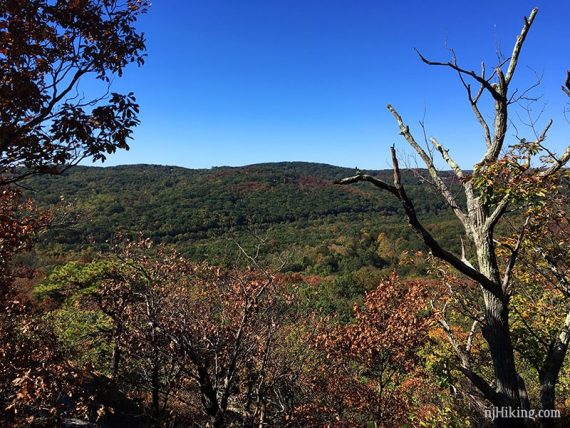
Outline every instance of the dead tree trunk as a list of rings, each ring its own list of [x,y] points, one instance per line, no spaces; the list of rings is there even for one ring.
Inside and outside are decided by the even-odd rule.
[[[476,118],[482,128],[486,146],[484,155],[474,168],[474,174],[466,174],[453,159],[448,152],[435,138],[430,139],[433,147],[442,157],[463,187],[467,205],[461,206],[434,165],[431,151],[427,151],[419,145],[397,111],[389,104],[388,109],[395,118],[401,134],[426,165],[431,181],[462,224],[466,235],[476,248],[477,268],[470,264],[463,256],[459,257],[441,247],[417,217],[413,203],[408,197],[400,179],[400,171],[394,147],[391,148],[394,179],[392,184],[363,173],[337,181],[337,184],[348,184],[365,181],[391,193],[399,199],[410,224],[433,254],[479,284],[484,302],[481,311],[484,315],[480,322],[482,334],[488,344],[495,377],[492,382],[484,379],[471,369],[468,352],[453,343],[462,361],[460,369],[476,388],[495,406],[528,409],[529,404],[524,381],[517,372],[509,322],[511,288],[510,284],[512,273],[524,235],[524,226],[505,268],[500,270],[493,234],[497,224],[513,201],[508,191],[498,199],[488,198],[494,193],[493,183],[481,185],[475,177],[485,177],[491,167],[499,161],[507,132],[509,105],[516,101],[515,95],[509,96],[509,89],[526,36],[532,25],[538,10],[534,8],[528,18],[524,19],[523,27],[517,38],[509,61],[499,64],[488,77],[483,64],[481,74],[459,67],[454,54],[451,62],[436,62],[428,60],[418,52],[422,61],[429,65],[448,67],[456,72],[467,92],[467,97]],[[570,159],[570,147],[547,168],[539,172],[531,170],[529,164],[520,165],[526,172],[537,174],[537,179],[545,179],[559,170]],[[479,108],[478,103],[484,93],[490,95],[494,104],[494,123],[489,124]],[[546,405],[553,406],[554,394],[547,386],[547,378],[557,378],[558,372],[554,369],[544,370]],[[500,419],[496,422],[498,426],[520,426],[525,421]],[[526,143],[539,145],[543,142],[552,121],[536,139]],[[565,353],[557,352],[551,358],[553,366],[558,366],[559,357],[563,358]],[[465,79],[473,79],[478,87],[475,91]],[[448,335],[453,334],[447,328]]]

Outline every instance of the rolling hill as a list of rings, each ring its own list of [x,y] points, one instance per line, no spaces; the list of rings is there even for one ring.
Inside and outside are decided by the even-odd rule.
[[[371,253],[359,262],[380,265],[390,263],[390,256],[383,257],[382,251],[398,254],[405,250],[416,250],[423,247],[406,223],[396,198],[369,185],[340,186],[333,184],[334,180],[354,174],[354,170],[322,164],[298,162],[282,162],[235,167],[220,167],[204,170],[152,165],[135,165],[111,167],[76,167],[59,176],[34,176],[25,183],[29,195],[45,207],[61,204],[62,200],[69,205],[76,219],[73,224],[54,228],[41,247],[43,252],[64,257],[66,253],[82,251],[91,242],[102,248],[110,243],[117,231],[130,236],[141,234],[161,243],[174,245],[184,253],[196,259],[219,263],[235,256],[237,242],[253,250],[258,242],[263,241],[261,252],[265,257],[286,259],[287,270],[340,270],[339,263],[350,263],[350,253]],[[404,173],[404,182],[420,216],[434,233],[447,244],[457,245],[459,233],[458,225],[435,192],[421,179],[422,171]],[[391,181],[392,171],[367,171]],[[324,262],[335,254],[343,255],[342,260]]]

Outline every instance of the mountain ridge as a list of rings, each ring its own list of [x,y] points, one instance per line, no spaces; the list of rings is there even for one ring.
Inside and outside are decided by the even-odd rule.
[[[88,242],[103,246],[113,239],[115,231],[131,237],[141,233],[159,243],[173,245],[186,254],[201,260],[221,261],[227,251],[229,237],[244,242],[252,242],[251,232],[261,233],[274,243],[266,252],[275,255],[288,251],[302,253],[313,253],[319,248],[338,248],[339,242],[354,247],[360,245],[369,246],[383,234],[395,243],[394,251],[416,250],[423,247],[406,223],[398,199],[365,183],[348,186],[337,186],[333,181],[354,174],[355,170],[326,164],[306,162],[274,162],[234,167],[216,167],[209,170],[146,164],[103,167],[81,166],[70,169],[60,176],[34,176],[25,185],[36,191],[28,193],[43,207],[53,206],[63,200],[70,204],[78,220],[72,227],[56,228],[49,232],[50,251],[62,253],[83,250]],[[409,171],[403,171],[403,180],[420,216],[440,238],[450,239],[450,231],[455,231],[452,215],[434,190],[425,185],[422,178]],[[391,182],[393,174],[391,170],[366,171]],[[452,174],[443,174],[447,178],[452,179]]]

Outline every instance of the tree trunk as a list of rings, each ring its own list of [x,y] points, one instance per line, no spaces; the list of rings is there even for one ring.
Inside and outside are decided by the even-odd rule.
[[[208,370],[205,366],[200,365],[197,367],[198,377],[198,381],[201,393],[201,400],[203,408],[210,420],[210,426],[217,428],[224,427],[225,419],[225,409],[221,408],[218,402],[218,395],[216,390],[210,381]]]
[[[541,372],[540,375],[541,392],[540,394],[541,408],[544,410],[553,410],[555,407],[555,388],[557,380],[558,373],[554,373],[550,370],[546,373]],[[540,424],[541,428],[551,428],[556,427],[556,424],[554,418],[540,418]]]
[[[499,272],[495,256],[493,244],[492,232],[479,229],[478,234],[475,239],[479,269],[484,275],[498,285],[498,293],[494,294],[487,290],[482,289],[485,307],[485,322],[482,328],[483,336],[488,343],[494,370],[496,384],[495,389],[502,399],[502,406],[514,408],[521,408],[526,407],[526,402],[522,404],[520,389],[523,388],[522,395],[525,396],[524,383],[519,380],[515,365],[514,352],[509,329],[509,299],[500,288]],[[509,427],[524,426],[524,420],[499,418],[494,422],[498,427]]]
[[[160,403],[159,399],[160,385],[160,362],[156,359],[153,363],[151,378],[151,386],[152,402],[152,406],[153,416],[158,419],[160,415]]]
[[[116,339],[114,343],[114,345],[112,355],[112,379],[115,380],[117,379],[120,364],[121,354],[121,350],[120,345],[118,340]]]
[[[504,405],[520,408],[519,384],[514,362],[514,355],[509,331],[508,320],[508,303],[486,291],[483,291],[485,299],[485,324],[482,329],[484,338],[488,342],[494,369],[497,392],[505,397]]]
[[[539,378],[541,386],[541,391],[540,395],[541,407],[544,410],[554,410],[556,401],[556,392],[555,390],[559,375],[561,369],[566,355],[568,346],[565,340],[558,339],[550,348],[544,362],[542,369],[539,374]],[[548,428],[557,426],[554,418],[541,418],[540,423],[541,427]],[[567,323],[570,316],[567,317]]]

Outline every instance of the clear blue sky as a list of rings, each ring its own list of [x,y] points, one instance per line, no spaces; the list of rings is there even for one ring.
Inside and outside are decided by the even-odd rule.
[[[508,57],[515,37],[520,31],[522,19],[536,5],[540,10],[520,61],[520,74],[514,84],[523,87],[534,80],[532,69],[543,75],[542,85],[535,93],[543,96],[536,109],[547,106],[543,118],[553,117],[555,122],[549,145],[560,152],[569,143],[570,127],[562,114],[567,99],[559,89],[570,66],[570,2],[561,0],[535,1],[479,1],[282,0],[155,0],[148,14],[141,18],[139,26],[147,35],[148,59],[143,68],[130,67],[123,78],[115,81],[114,91],[134,91],[141,106],[141,126],[136,130],[130,151],[111,156],[106,165],[133,163],[167,164],[196,168],[264,162],[300,160],[371,169],[388,167],[388,147],[395,142],[402,154],[409,152],[385,106],[390,101],[420,137],[417,123],[424,115],[428,133],[449,147],[463,168],[468,168],[480,158],[484,144],[457,77],[448,69],[428,67],[418,60],[414,47],[432,59],[449,60],[446,45],[455,49],[461,64],[477,70],[482,59],[491,67],[497,62],[495,51],[499,46]]]

